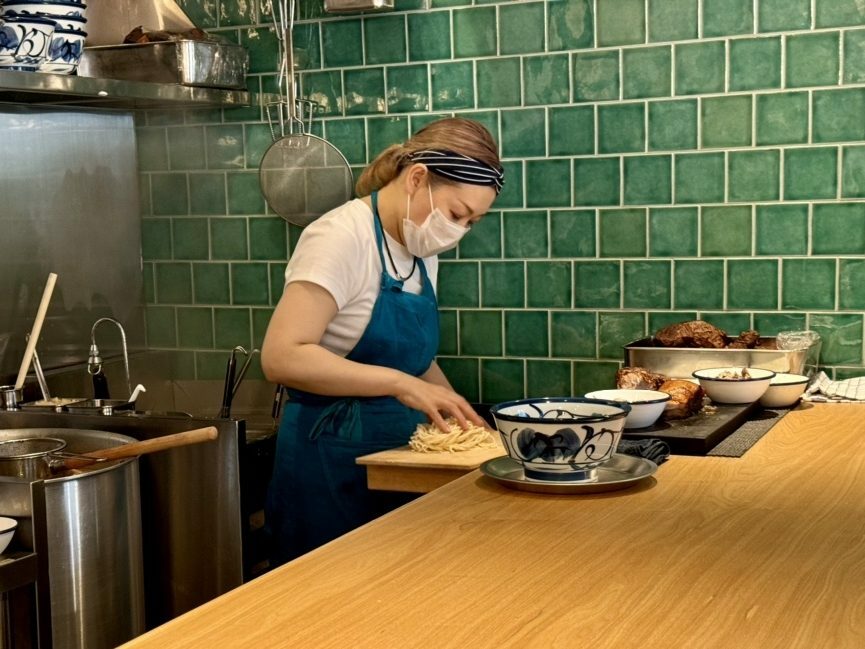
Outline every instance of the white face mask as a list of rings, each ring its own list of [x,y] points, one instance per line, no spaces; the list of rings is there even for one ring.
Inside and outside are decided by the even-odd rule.
[[[429,195],[432,211],[420,227],[409,218],[410,210],[411,196],[407,196],[407,216],[403,221],[403,233],[407,250],[416,257],[429,257],[454,248],[468,231],[468,227],[462,226],[445,217],[443,213],[433,205],[431,190],[428,184]]]

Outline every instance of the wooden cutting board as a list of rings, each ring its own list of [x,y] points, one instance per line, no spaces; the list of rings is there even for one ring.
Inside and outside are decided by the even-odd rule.
[[[686,419],[661,422],[648,428],[625,430],[624,438],[633,439],[658,438],[668,443],[673,454],[686,455],[704,455],[737,429],[760,409],[758,402],[748,404],[726,405],[714,404],[715,412],[706,412],[705,408],[695,415]]]

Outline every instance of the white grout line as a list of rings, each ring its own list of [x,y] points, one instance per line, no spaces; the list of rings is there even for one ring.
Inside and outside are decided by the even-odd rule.
[[[703,40],[703,0],[698,0],[697,7],[697,23],[698,31],[696,40],[700,41]]]
[[[836,149],[836,199],[838,200],[842,199],[842,193],[843,187],[842,183],[843,163],[843,155],[846,147],[838,146]]]

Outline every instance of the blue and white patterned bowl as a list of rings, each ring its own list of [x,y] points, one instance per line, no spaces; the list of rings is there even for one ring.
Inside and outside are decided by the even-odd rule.
[[[22,70],[36,70],[45,59],[50,45],[55,26],[53,21],[41,17],[3,16],[0,19],[0,68]]]
[[[82,53],[85,39],[87,34],[82,31],[57,28],[53,35],[46,59],[39,67],[40,72],[63,74],[70,74],[75,71]]]
[[[596,468],[613,456],[620,439],[630,405],[607,400],[571,397],[524,399],[497,404],[490,410],[509,456],[522,463],[526,479],[532,480],[555,481],[596,481]]]

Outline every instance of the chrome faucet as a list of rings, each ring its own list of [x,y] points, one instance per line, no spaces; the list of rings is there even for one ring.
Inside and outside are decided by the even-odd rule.
[[[127,390],[130,397],[132,393],[130,377],[128,354],[125,330],[119,321],[110,317],[102,317],[95,321],[91,329],[91,343],[89,353],[87,370],[92,377],[102,372],[102,367],[103,363],[96,342],[95,335],[97,326],[104,322],[110,322],[117,326],[120,332]]]

